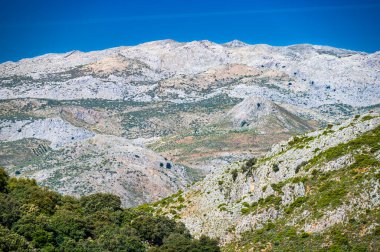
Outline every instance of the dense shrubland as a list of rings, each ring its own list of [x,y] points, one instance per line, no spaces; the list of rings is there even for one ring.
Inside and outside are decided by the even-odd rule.
[[[219,251],[217,241],[204,236],[199,239],[192,238],[189,232],[183,224],[162,216],[155,216],[142,210],[142,208],[128,209],[121,208],[121,202],[117,196],[109,194],[95,194],[78,198],[64,196],[37,185],[35,180],[10,178],[4,170],[0,167],[0,251],[211,251]]]

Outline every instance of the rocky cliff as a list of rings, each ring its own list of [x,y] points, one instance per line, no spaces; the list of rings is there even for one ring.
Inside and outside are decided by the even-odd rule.
[[[234,163],[214,172],[184,192],[179,193],[154,204],[154,212],[167,214],[184,222],[194,235],[206,234],[213,237],[219,237],[228,251],[287,250],[298,250],[305,246],[312,250],[323,248],[327,249],[333,244],[352,249],[358,245],[374,251],[380,248],[380,243],[375,237],[379,234],[380,220],[379,215],[380,197],[380,117],[377,113],[358,116],[339,125],[329,125],[327,128],[291,138],[274,146],[266,156]]]

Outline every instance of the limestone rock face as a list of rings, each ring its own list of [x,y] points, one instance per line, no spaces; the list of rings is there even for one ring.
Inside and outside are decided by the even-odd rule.
[[[340,125],[330,126],[326,129],[312,132],[275,145],[266,156],[254,162],[236,162],[210,174],[179,196],[185,200],[167,202],[163,201],[155,204],[156,210],[171,216],[170,209],[178,209],[174,216],[184,222],[191,232],[196,236],[203,234],[220,238],[223,244],[239,239],[244,232],[260,229],[269,222],[279,225],[289,225],[310,233],[323,231],[339,223],[346,223],[348,219],[360,216],[368,211],[376,211],[380,205],[379,197],[380,191],[378,176],[380,167],[379,148],[380,130],[380,117],[377,113],[349,120]],[[184,207],[176,208],[180,204]]]
[[[12,122],[8,121],[4,122],[0,125],[0,141],[15,141],[20,140],[26,138],[33,138],[45,140],[51,142],[50,147],[53,149],[57,149],[68,143],[72,142],[76,142],[84,140],[94,136],[94,133],[84,129],[76,127],[63,120],[59,118],[50,118],[48,119],[38,119],[34,121],[27,121],[29,120]]]

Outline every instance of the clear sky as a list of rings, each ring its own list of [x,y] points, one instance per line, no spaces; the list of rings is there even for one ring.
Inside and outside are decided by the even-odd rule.
[[[262,0],[186,0],[93,0],[89,1],[71,0],[0,0],[0,62],[36,56],[52,52],[65,52],[73,50],[90,51],[125,45],[133,45],[153,40],[172,39],[179,41],[206,40],[222,43],[236,39],[252,44],[263,43],[274,45],[285,45],[301,43],[319,44],[369,52],[380,50],[380,0],[328,0],[310,1]]]

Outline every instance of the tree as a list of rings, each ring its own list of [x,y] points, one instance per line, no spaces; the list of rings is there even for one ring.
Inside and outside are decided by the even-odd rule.
[[[3,168],[0,167],[0,192],[5,192],[6,190],[7,183],[9,179],[9,176],[8,175]]]
[[[103,248],[103,251],[107,250],[114,251],[139,252],[146,251],[146,248],[141,240],[137,236],[131,235],[131,230],[128,230],[128,228],[123,228],[121,229],[114,229],[113,231],[105,232],[98,240],[99,247]]]
[[[51,191],[46,188],[41,187],[37,185],[36,181],[33,179],[26,179],[22,178],[18,179],[14,178],[9,179],[7,187],[9,191],[9,195],[15,199],[20,202],[21,205],[30,204],[36,206],[38,210],[44,213],[50,214],[54,212],[56,208],[56,205],[60,204],[61,197],[58,193]]]
[[[31,246],[24,237],[21,236],[0,225],[0,251],[24,251],[31,250]]]
[[[58,210],[50,219],[50,223],[49,227],[54,231],[56,243],[59,244],[63,242],[66,238],[70,238],[76,241],[88,237],[89,231],[89,225],[83,217],[78,213],[66,210]]]
[[[156,217],[147,215],[145,216],[141,216],[132,221],[131,226],[135,228],[139,232],[139,236],[144,240],[148,241],[151,245],[162,245],[164,239],[172,233],[178,233],[190,237],[190,235],[183,223],[176,223],[175,221],[163,216],[158,216]]]
[[[8,195],[0,193],[0,224],[6,227],[10,228],[14,222],[15,222],[19,219],[21,214],[19,202],[14,199]]]
[[[52,231],[48,227],[49,222],[49,218],[45,215],[41,215],[38,213],[29,213],[31,214],[26,214],[22,216],[22,218],[15,223],[12,228],[12,231],[16,232],[17,234],[21,235],[28,240],[33,247],[40,248],[49,247],[53,246],[54,240],[54,235]]]
[[[174,233],[169,236],[164,240],[164,244],[163,245],[158,251],[172,252],[186,252],[195,251],[191,239],[181,234]]]
[[[83,196],[80,201],[82,206],[87,213],[93,213],[97,211],[106,210],[113,211],[120,210],[121,208],[121,202],[120,197],[111,194],[105,193],[97,193],[87,196]]]
[[[219,251],[214,249],[215,241],[207,238],[202,238],[198,240],[193,239],[184,224],[162,216],[154,216],[150,211],[146,211],[145,207],[122,209],[120,198],[114,195],[101,193],[85,196],[79,199],[69,196],[64,196],[37,185],[36,180],[20,178],[9,178],[5,171],[0,169],[0,179],[3,190],[0,194],[0,251],[92,251],[96,252],[111,251],[142,252],[150,245],[153,250],[163,251],[163,242],[168,251]]]
[[[199,251],[208,252],[217,252],[221,251],[219,246],[218,244],[218,240],[209,238],[209,237],[203,235],[199,238],[198,242],[198,246],[197,247],[201,250]]]
[[[173,252],[220,252],[220,248],[219,248],[217,240],[211,239],[205,236],[201,236],[199,240],[192,239],[189,237],[182,234],[173,233],[165,239],[163,245],[156,251]]]

